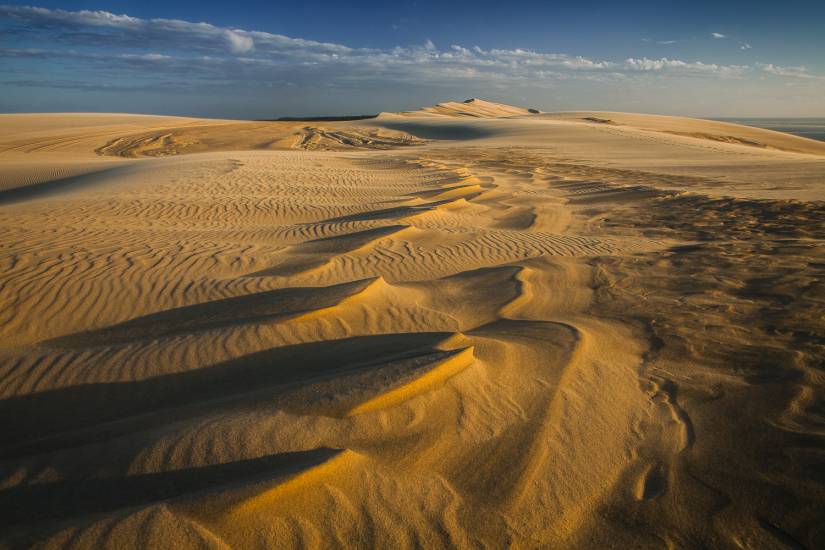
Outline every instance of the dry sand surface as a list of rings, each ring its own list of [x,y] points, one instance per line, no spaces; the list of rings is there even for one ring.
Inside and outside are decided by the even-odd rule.
[[[239,122],[125,115],[2,115],[0,127],[0,546],[53,548],[445,548],[825,548],[825,143],[732,124],[620,113],[542,113],[476,100],[346,122]]]

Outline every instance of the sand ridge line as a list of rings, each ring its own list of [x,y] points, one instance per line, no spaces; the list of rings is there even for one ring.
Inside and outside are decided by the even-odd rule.
[[[393,406],[409,399],[420,393],[427,391],[432,387],[443,382],[469,366],[474,361],[473,348],[472,346],[457,351],[450,356],[436,363],[426,374],[403,386],[395,388],[357,406],[349,411],[348,415],[357,415]]]
[[[335,127],[309,126],[294,122],[237,122],[214,125],[205,124],[119,137],[95,149],[98,155],[132,158],[145,157],[162,157],[203,152],[246,150],[288,150],[292,149],[313,150],[388,149],[426,143],[406,133],[384,129],[370,129],[341,126]]]

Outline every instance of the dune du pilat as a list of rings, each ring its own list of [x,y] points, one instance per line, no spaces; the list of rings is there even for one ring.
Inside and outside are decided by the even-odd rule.
[[[116,114],[0,114],[0,545],[11,548],[336,548],[825,548],[825,468],[823,458],[825,327],[825,142],[726,122],[614,112],[547,112],[475,99],[349,120],[238,121]]]

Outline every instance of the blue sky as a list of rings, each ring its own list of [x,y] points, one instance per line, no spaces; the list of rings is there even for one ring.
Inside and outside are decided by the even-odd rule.
[[[619,110],[700,116],[825,116],[825,1],[614,2],[590,1],[569,2],[330,2],[286,2],[250,2],[222,3],[133,1],[9,3],[0,8],[0,111],[114,111],[240,118],[366,113],[413,108],[444,100],[475,96],[550,110]]]

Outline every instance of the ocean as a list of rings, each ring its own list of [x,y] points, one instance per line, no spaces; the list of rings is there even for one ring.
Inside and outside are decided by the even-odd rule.
[[[821,141],[825,141],[825,118],[719,118],[718,120],[773,130],[787,133]]]

